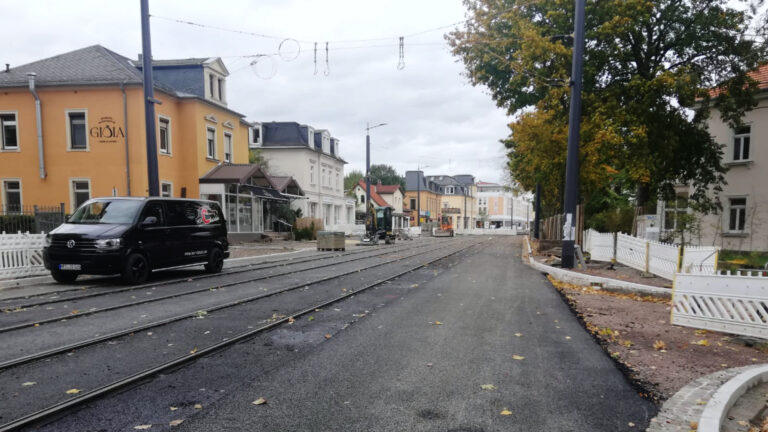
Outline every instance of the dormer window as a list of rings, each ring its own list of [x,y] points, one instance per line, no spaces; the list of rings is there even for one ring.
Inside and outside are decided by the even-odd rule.
[[[218,78],[218,87],[217,85],[218,100],[223,101],[224,101],[224,79],[222,78]]]
[[[322,151],[327,154],[331,154],[330,147],[330,138],[328,135],[324,134],[322,136]]]
[[[445,193],[450,195],[454,194],[454,187],[452,186],[447,186],[445,189]]]
[[[209,92],[211,99],[215,99],[215,88],[216,80],[214,75],[210,73],[209,78]]]
[[[252,148],[262,147],[262,130],[260,125],[254,127],[249,129],[250,132],[249,147]]]

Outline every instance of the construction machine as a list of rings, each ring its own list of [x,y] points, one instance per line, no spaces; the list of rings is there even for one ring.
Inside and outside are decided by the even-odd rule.
[[[441,215],[439,219],[440,221],[440,227],[435,229],[434,234],[435,237],[453,237],[455,233],[452,225],[452,220],[451,216]]]
[[[376,209],[370,201],[367,207],[365,222],[365,233],[363,234],[362,241],[363,244],[378,244],[379,240],[383,240],[387,244],[391,244],[395,243],[395,233],[392,224],[392,207],[384,207]]]

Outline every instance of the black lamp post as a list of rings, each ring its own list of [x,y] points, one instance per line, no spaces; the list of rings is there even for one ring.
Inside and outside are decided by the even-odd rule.
[[[428,165],[424,166],[417,165],[417,225],[419,228],[421,224],[420,199],[420,186],[422,180],[421,169],[430,167]]]

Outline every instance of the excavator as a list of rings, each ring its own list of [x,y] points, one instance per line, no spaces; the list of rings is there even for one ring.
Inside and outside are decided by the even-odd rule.
[[[440,227],[435,229],[434,233],[434,237],[454,237],[455,234],[452,225],[452,219],[450,216],[442,215],[440,217]]]
[[[369,202],[367,208],[365,222],[365,233],[363,234],[362,241],[363,244],[378,244],[379,240],[384,240],[385,244],[395,244],[395,236],[392,225],[392,207],[384,207],[377,209],[374,207],[373,203]]]

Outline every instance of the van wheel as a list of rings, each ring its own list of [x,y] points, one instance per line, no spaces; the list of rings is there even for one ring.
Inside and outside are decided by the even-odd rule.
[[[145,282],[148,278],[151,271],[148,261],[143,255],[134,253],[134,254],[129,255],[125,263],[122,275],[124,282],[128,284],[137,284]]]
[[[60,283],[71,283],[75,281],[79,275],[79,274],[75,272],[63,271],[55,269],[51,269],[51,274],[54,279],[55,280]]]
[[[204,265],[206,272],[211,273],[218,273],[222,271],[224,260],[222,250],[218,248],[213,248],[209,254],[208,263]]]

